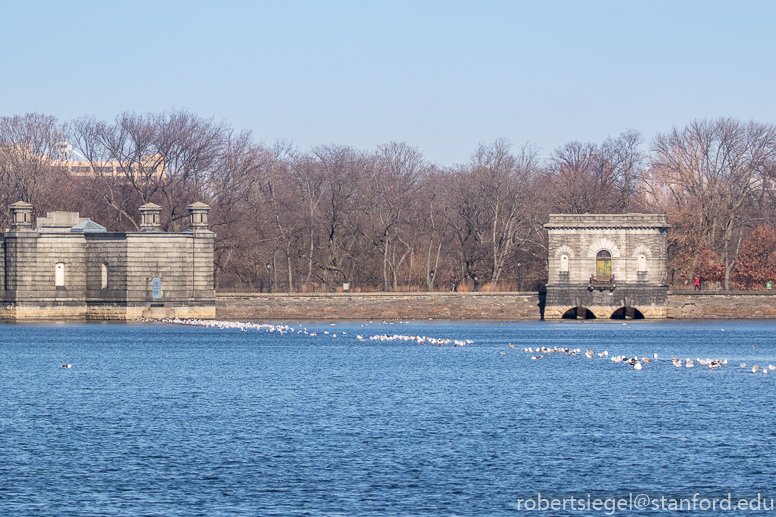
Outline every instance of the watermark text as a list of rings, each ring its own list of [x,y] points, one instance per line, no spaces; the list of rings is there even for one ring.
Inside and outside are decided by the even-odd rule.
[[[774,498],[762,496],[759,492],[756,496],[738,498],[729,493],[724,497],[704,497],[699,492],[687,497],[675,497],[652,495],[642,493],[636,494],[631,493],[620,497],[596,497],[589,494],[583,497],[546,497],[537,492],[536,496],[517,500],[517,509],[531,511],[600,511],[608,515],[612,515],[618,512],[647,511],[774,511]]]

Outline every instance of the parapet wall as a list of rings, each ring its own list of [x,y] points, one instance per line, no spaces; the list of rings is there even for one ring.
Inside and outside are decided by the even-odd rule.
[[[674,291],[668,293],[667,302],[667,317],[675,319],[715,319],[736,318],[743,319],[776,318],[776,291],[704,291],[692,292]]]
[[[149,308],[93,302],[85,304],[68,299],[66,293],[45,303],[28,303],[23,306],[3,305],[0,309],[0,321],[23,321],[112,320],[123,321],[145,317],[188,317],[208,319],[281,321],[300,320],[382,320],[539,321],[542,316],[544,296],[537,293],[458,293],[436,292],[435,293],[303,294],[218,294],[215,308],[206,304],[177,307],[155,307]],[[776,318],[776,293],[770,291],[752,292],[675,292],[668,292],[666,316],[670,319]]]
[[[437,292],[432,293],[371,293],[367,294],[347,293],[315,294],[218,294],[216,305],[216,318],[227,320],[264,320],[273,321],[306,320],[442,320],[496,321],[541,320],[539,293],[448,293]]]
[[[394,293],[270,294],[218,294],[216,304],[216,319],[281,321],[300,320],[434,320],[497,321],[541,320],[543,312],[544,296],[537,293],[461,293],[435,292],[431,293]],[[776,292],[767,291],[727,292],[694,292],[674,291],[667,294],[665,317],[672,319],[707,319],[738,318],[743,319],[776,318]]]

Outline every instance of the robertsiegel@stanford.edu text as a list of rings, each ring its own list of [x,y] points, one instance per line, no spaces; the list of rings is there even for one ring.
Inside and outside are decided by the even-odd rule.
[[[538,493],[535,497],[517,500],[517,509],[531,511],[601,511],[608,515],[612,515],[619,511],[744,511],[774,511],[774,499],[763,497],[759,492],[756,497],[744,498],[735,498],[729,493],[724,497],[701,497],[701,493],[696,493],[689,497],[659,496],[652,496],[643,493],[635,494],[631,493],[626,496],[618,497],[593,497],[589,494],[584,497],[577,497],[547,498]]]

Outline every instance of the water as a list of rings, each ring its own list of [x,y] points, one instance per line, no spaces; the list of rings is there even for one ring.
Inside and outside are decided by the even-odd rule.
[[[654,515],[701,515],[699,499],[695,511],[669,511],[670,498],[719,498],[776,499],[774,391],[776,372],[754,375],[737,364],[776,364],[775,322],[724,322],[705,323],[589,322],[494,324],[313,324],[292,326],[318,332],[317,336],[164,325],[7,325],[0,327],[0,515],[90,516],[207,515],[511,515],[524,513],[529,500],[567,498],[566,511],[534,512],[549,515],[601,515],[614,512],[572,509],[568,497],[592,501],[645,495],[666,500]],[[522,348],[545,345],[609,351],[610,355],[661,357],[640,371],[610,361],[553,354],[534,361]],[[356,333],[367,337],[386,333],[475,340],[465,347],[419,345],[414,342],[357,341]],[[667,358],[729,358],[722,370],[674,368]],[[747,513],[776,515],[772,510]]]

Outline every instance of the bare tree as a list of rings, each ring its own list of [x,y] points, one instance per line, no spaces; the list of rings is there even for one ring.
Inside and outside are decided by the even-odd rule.
[[[776,126],[750,122],[745,124],[733,119],[698,120],[681,129],[675,128],[669,133],[657,135],[653,141],[654,163],[652,170],[653,197],[676,220],[681,222],[687,234],[688,251],[691,255],[690,269],[692,275],[703,250],[712,250],[719,256],[724,268],[724,286],[727,291],[731,271],[735,266],[743,235],[742,230],[748,220],[746,208],[752,197],[767,180],[772,170],[776,148]]]
[[[524,146],[518,154],[513,154],[508,140],[500,139],[490,145],[481,144],[474,153],[470,164],[458,167],[452,175],[450,191],[453,197],[449,200],[448,219],[455,231],[467,276],[477,274],[478,262],[487,258],[489,265],[488,275],[491,281],[498,281],[508,259],[530,238],[537,226],[531,223],[532,206],[529,185],[539,170],[536,150],[529,146]]]
[[[50,204],[58,183],[58,179],[61,146],[65,142],[66,126],[59,123],[55,117],[34,113],[29,113],[22,116],[4,117],[0,118],[0,183],[3,207],[3,224],[8,224],[10,215],[7,206],[16,201],[21,200],[33,204],[37,211],[44,211]]]
[[[419,210],[420,217],[415,218],[416,231],[425,237],[427,243],[425,271],[424,273],[427,290],[432,291],[439,269],[442,250],[447,238],[448,222],[444,209],[444,190],[443,186],[444,176],[439,170],[432,168],[426,176],[422,189],[422,205],[424,209]]]
[[[72,137],[76,148],[89,164],[93,176],[89,188],[95,189],[109,206],[139,229],[135,214],[130,208],[136,204],[129,201],[135,197],[140,204],[155,202],[166,205],[169,213],[165,226],[177,232],[185,218],[185,206],[195,198],[206,198],[208,193],[212,193],[212,186],[219,183],[222,161],[231,132],[227,126],[203,119],[185,110],[179,110],[167,113],[151,114],[122,113],[111,124],[87,117],[74,121]]]
[[[322,173],[322,168],[314,155],[295,153],[289,162],[290,176],[302,201],[299,206],[304,224],[306,241],[298,251],[300,258],[304,261],[305,267],[304,279],[301,285],[302,289],[306,289],[311,280],[317,257],[316,232],[320,215],[320,207],[328,186]]]
[[[615,139],[608,138],[602,145],[600,153],[602,161],[602,166],[608,168],[610,172],[614,189],[619,193],[618,209],[623,213],[631,213],[632,206],[639,193],[639,183],[644,166],[646,156],[640,147],[643,143],[643,138],[639,132],[629,128]]]
[[[360,231],[382,255],[382,271],[383,289],[387,291],[390,285],[395,291],[398,287],[398,270],[415,248],[416,235],[408,229],[418,201],[418,195],[422,176],[428,167],[419,151],[403,143],[392,142],[379,147],[371,173],[366,180],[366,187],[363,191],[363,200],[360,204],[365,220],[359,227]]]
[[[263,198],[257,200],[255,186],[265,184],[269,151],[260,144],[253,144],[248,134],[240,133],[237,137],[231,136],[226,143],[220,173],[213,177],[213,185],[203,198],[212,206],[211,229],[217,233],[215,252],[216,278],[228,283],[236,278],[242,286],[252,289],[259,284],[264,272],[265,254],[262,246],[273,240],[268,229],[271,218]]]
[[[321,233],[318,245],[322,253],[318,263],[322,274],[320,279],[329,283],[349,282],[355,272],[350,266],[354,255],[357,251],[351,233],[356,231],[353,216],[357,211],[358,192],[362,185],[362,180],[373,165],[372,157],[348,147],[332,145],[315,147],[312,152],[318,163],[323,178],[321,210],[317,225]]]
[[[615,187],[615,180],[612,169],[602,156],[601,150],[597,144],[574,141],[560,147],[554,151],[550,160],[548,184],[552,185],[553,195],[555,199],[555,210],[561,213],[610,213],[618,210],[620,198]]]
[[[232,133],[229,127],[201,117],[184,110],[179,110],[168,113],[158,114],[150,118],[157,129],[153,157],[142,158],[151,162],[145,168],[139,167],[145,184],[156,184],[163,195],[170,213],[169,218],[172,231],[180,231],[182,222],[187,216],[185,207],[197,199],[208,199],[217,197],[220,193],[214,190],[213,186],[221,184],[222,172],[222,157]],[[153,167],[159,172],[160,166],[163,174],[154,174]]]
[[[286,263],[288,291],[293,293],[294,279],[294,263],[298,242],[302,236],[304,219],[299,212],[299,197],[289,170],[288,159],[293,151],[288,144],[278,142],[270,151],[266,165],[268,178],[265,189],[277,234],[278,242],[282,245]]]

